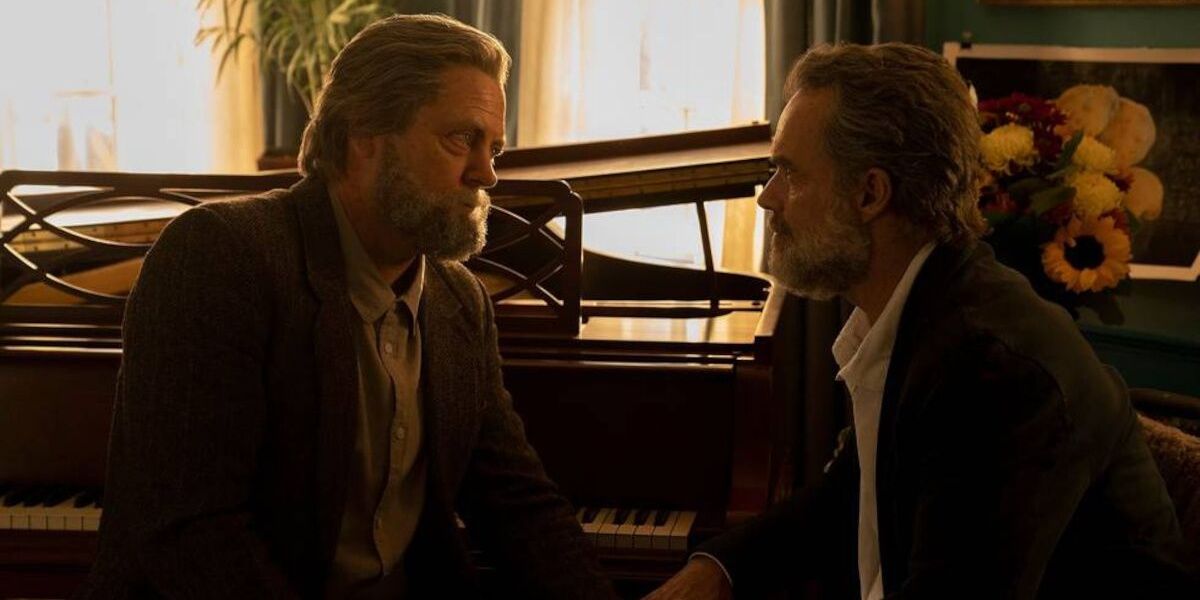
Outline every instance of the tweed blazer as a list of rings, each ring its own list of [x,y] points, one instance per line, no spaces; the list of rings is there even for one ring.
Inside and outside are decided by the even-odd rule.
[[[251,198],[209,203],[187,210],[166,228],[149,254],[128,303],[124,324],[124,351],[113,418],[99,557],[79,597],[267,598],[321,596],[329,572],[342,515],[355,432],[353,420],[359,385],[351,330],[353,315],[330,197],[322,181],[307,179],[290,188]],[[479,282],[459,263],[430,261],[421,307],[424,450],[429,467],[425,507],[405,560],[410,597],[465,597],[480,593],[467,548],[454,523],[455,510],[488,554],[531,597],[587,598],[613,595],[568,505],[547,478],[503,386],[490,301]]]
[[[876,483],[881,566],[887,598],[1000,598],[1171,597],[1192,584],[1179,560],[1182,539],[1171,501],[1144,441],[1124,385],[1114,371],[1102,365],[1065,311],[1038,298],[1023,277],[999,264],[987,244],[937,247],[919,273],[902,313],[888,369],[879,422]],[[857,544],[859,471],[852,429],[846,429],[820,486],[803,491],[760,518],[701,547],[718,558],[731,574],[737,597],[751,597],[789,578],[821,579],[841,597],[858,597]]]

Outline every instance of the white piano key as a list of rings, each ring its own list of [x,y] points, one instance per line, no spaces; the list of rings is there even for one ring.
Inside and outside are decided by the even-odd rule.
[[[605,548],[616,548],[616,534],[620,524],[616,522],[616,516],[622,510],[618,508],[613,508],[610,518],[604,523],[600,527],[597,533],[598,539],[597,546]]]
[[[33,530],[41,530],[43,531],[47,529],[47,522],[46,507],[38,505],[36,506],[28,507],[28,529]]]
[[[661,526],[655,526],[652,531],[652,548],[656,550],[670,550],[670,542],[669,535],[679,517],[679,511],[671,511],[665,523]]]
[[[617,511],[615,508],[604,508],[597,516],[595,522],[595,530],[592,534],[591,538],[594,545],[599,548],[605,548],[612,547],[606,543],[612,539],[607,536],[602,534],[606,526],[611,526],[612,521]]]
[[[83,531],[98,531],[99,529],[102,513],[102,509],[95,507],[89,507],[83,509],[82,521]]]
[[[609,516],[611,509],[600,509],[591,523],[586,523],[582,525],[583,532],[588,539],[594,544],[596,543],[596,533],[598,530],[600,525],[605,517]]]
[[[67,524],[68,519],[77,514],[81,510],[74,507],[75,498],[79,495],[77,494],[66,499],[51,507],[48,507],[46,511],[47,530],[62,531],[69,530]]]
[[[688,550],[688,537],[697,515],[695,511],[682,511],[678,519],[674,525],[669,535],[669,546],[671,550],[684,551]]]
[[[12,507],[8,507],[8,511],[11,521],[10,528],[14,530],[28,530],[30,525],[29,521],[28,508],[21,505],[17,505]]]
[[[74,510],[64,518],[64,530],[69,531],[83,531],[83,515],[81,514],[82,508]]]
[[[626,523],[618,527],[616,532],[615,547],[622,549],[629,549],[634,547],[634,539],[637,526],[634,524],[638,510],[633,508],[630,512],[629,518]]]
[[[652,511],[646,522],[641,525],[636,527],[634,534],[633,545],[634,549],[653,549],[653,543],[654,517],[657,511]]]

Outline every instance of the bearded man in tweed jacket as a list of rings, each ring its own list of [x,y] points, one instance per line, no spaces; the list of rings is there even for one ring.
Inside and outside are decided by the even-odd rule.
[[[491,308],[485,289],[457,262],[482,248],[489,187],[497,183],[492,160],[504,145],[505,81],[511,59],[495,38],[445,17],[397,15],[365,28],[337,57],[304,138],[300,156],[303,182],[259,197],[206,204],[184,213],[167,228],[149,254],[127,307],[122,365],[111,438],[100,554],[81,597],[465,597],[480,593],[454,513],[529,597],[600,598],[613,596],[569,507],[545,474],[503,387]]]

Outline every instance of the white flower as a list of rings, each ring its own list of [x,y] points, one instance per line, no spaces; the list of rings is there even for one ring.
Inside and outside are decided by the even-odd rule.
[[[1118,108],[1119,96],[1111,86],[1081,84],[1072,87],[1063,92],[1056,102],[1057,107],[1067,116],[1066,129],[1067,134],[1082,131],[1087,135],[1095,136],[1103,131]]]
[[[1136,217],[1147,221],[1157,219],[1161,214],[1163,205],[1164,189],[1162,182],[1153,172],[1140,167],[1129,169],[1133,178],[1125,199],[1126,208]]]
[[[1115,150],[1115,167],[1126,168],[1143,161],[1156,140],[1156,129],[1153,117],[1146,106],[1122,97],[1119,103],[1119,108],[1107,126],[1098,136],[1098,140]]]

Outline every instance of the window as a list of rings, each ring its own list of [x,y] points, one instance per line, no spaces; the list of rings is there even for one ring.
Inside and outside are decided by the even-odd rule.
[[[519,145],[541,145],[692,130],[744,124],[763,118],[765,86],[764,27],[762,0],[527,0],[523,3]],[[692,204],[585,216],[585,243],[592,248],[680,264],[703,265],[696,211]],[[754,268],[761,243],[752,202],[710,202],[707,208],[716,264],[745,269]],[[736,245],[739,261],[723,260],[723,251]],[[736,227],[725,227],[727,221],[739,223]]]
[[[201,23],[194,0],[39,0],[37,2],[0,2],[0,65],[0,168],[86,170],[205,172],[230,169],[229,161],[221,158],[215,106],[219,104],[214,83],[214,62],[207,47],[196,47],[192,41]]]

